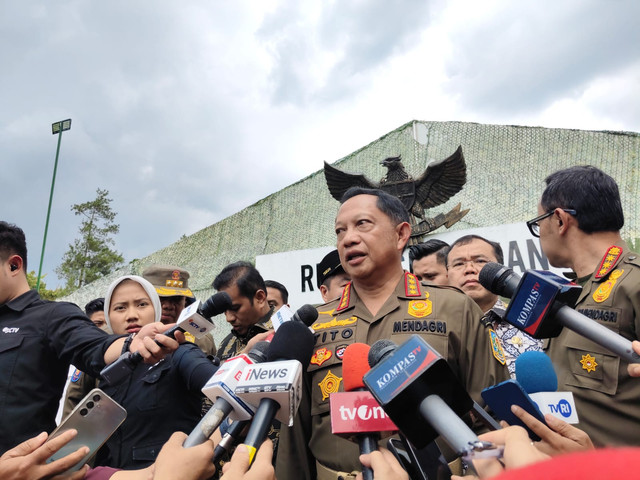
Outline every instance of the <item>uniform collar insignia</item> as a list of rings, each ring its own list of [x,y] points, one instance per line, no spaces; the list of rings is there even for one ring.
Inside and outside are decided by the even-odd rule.
[[[421,289],[420,288],[420,284],[416,276],[408,272],[405,272],[405,297],[422,297]]]
[[[603,257],[601,262],[599,266],[596,271],[595,279],[600,279],[606,276],[611,270],[615,265],[620,257],[623,251],[622,247],[616,246],[614,245],[609,248],[606,253]]]
[[[350,293],[352,284],[350,281],[344,288],[340,300],[339,304],[335,311],[338,313],[343,311],[349,307],[350,303]]]

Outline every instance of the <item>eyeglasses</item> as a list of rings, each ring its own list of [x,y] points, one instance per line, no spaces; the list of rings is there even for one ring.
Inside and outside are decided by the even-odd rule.
[[[450,270],[462,271],[468,265],[474,267],[478,270],[481,270],[490,260],[482,258],[476,258],[478,259],[465,261],[466,260],[457,260],[446,266]]]
[[[535,237],[540,237],[540,229],[539,222],[544,219],[548,217],[552,216],[556,209],[553,209],[533,219],[526,222],[528,228],[531,234]],[[564,209],[564,208],[560,209],[574,216],[577,214],[576,210],[570,209]]]

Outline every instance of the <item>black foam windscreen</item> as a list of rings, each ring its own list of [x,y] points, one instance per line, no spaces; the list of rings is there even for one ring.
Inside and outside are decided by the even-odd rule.
[[[479,274],[478,280],[483,287],[495,294],[509,298],[512,298],[516,290],[520,280],[520,276],[511,269],[501,264],[494,262],[488,262],[481,270]]]
[[[261,363],[266,361],[268,352],[270,348],[270,342],[265,341],[261,341],[256,343],[248,354],[248,357],[255,363]]]
[[[317,320],[318,316],[318,312],[316,308],[309,304],[305,304],[297,310],[294,314],[293,319],[301,322],[309,327]]]
[[[232,301],[228,293],[224,292],[218,292],[201,304],[199,311],[203,316],[209,318],[217,315],[224,312],[229,309],[230,309],[232,305]]]
[[[267,353],[267,361],[293,360],[297,360],[305,367],[308,365],[311,359],[315,338],[307,326],[300,322],[295,322],[289,321],[282,324],[275,333]]]
[[[395,351],[397,347],[395,343],[390,340],[386,339],[381,339],[376,342],[372,345],[368,355],[368,362],[370,367],[372,368],[376,365],[385,357]]]

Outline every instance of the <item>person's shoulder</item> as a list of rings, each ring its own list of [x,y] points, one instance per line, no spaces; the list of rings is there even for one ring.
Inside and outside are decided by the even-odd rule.
[[[318,312],[318,318],[325,317],[333,317],[337,308],[340,303],[340,298],[333,300],[323,304],[317,305],[316,308]]]
[[[462,295],[468,297],[463,291],[456,287],[448,285],[434,284],[426,282],[422,282],[420,283],[422,290],[428,293],[435,292],[440,295],[454,295],[452,296]]]

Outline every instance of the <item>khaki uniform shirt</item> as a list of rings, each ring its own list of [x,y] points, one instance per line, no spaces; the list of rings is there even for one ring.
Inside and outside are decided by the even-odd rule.
[[[627,370],[628,362],[599,345],[564,327],[559,337],[550,340],[548,351],[558,375],[558,391],[573,391],[577,412],[580,422],[577,426],[588,433],[596,446],[615,445],[640,445],[640,379],[629,377]],[[630,340],[639,340],[640,324],[640,256],[632,251],[623,243],[617,247],[612,247],[602,260],[601,265],[587,281],[577,303],[576,310]]]
[[[420,335],[445,358],[473,399],[482,405],[481,390],[509,378],[507,369],[492,356],[488,330],[479,323],[483,313],[472,299],[453,287],[419,284],[412,274],[406,273],[394,291],[375,317],[371,314],[361,300],[352,284],[346,286],[340,299],[318,307],[319,317],[313,327],[316,337],[316,345],[307,373],[307,385],[293,428],[282,428],[280,444],[276,465],[276,475],[279,480],[288,480],[317,477],[315,461],[333,470],[345,472],[360,471],[358,444],[331,434],[329,404],[329,394],[343,390],[342,379],[342,355],[349,344],[359,342],[371,345],[381,339],[389,339],[399,345],[415,334]]]

